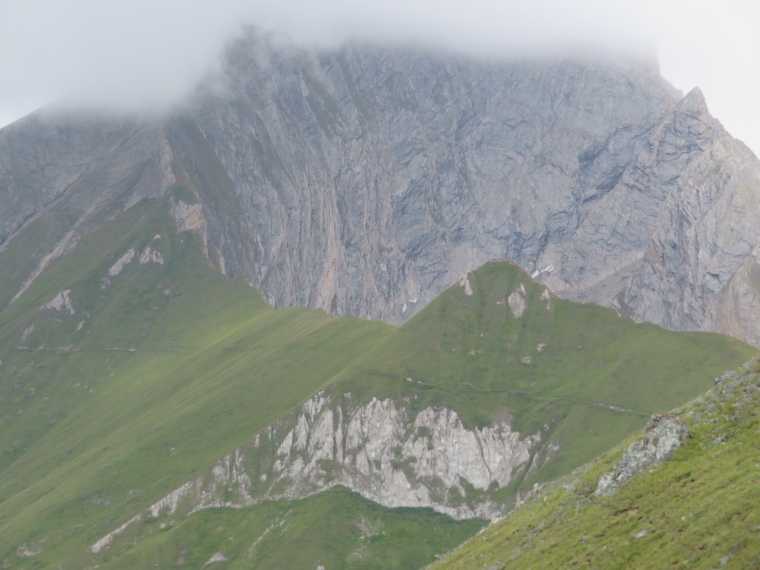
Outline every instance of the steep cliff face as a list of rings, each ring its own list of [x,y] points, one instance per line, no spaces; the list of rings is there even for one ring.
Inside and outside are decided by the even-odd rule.
[[[60,255],[88,226],[82,221],[105,216],[142,197],[164,193],[180,184],[197,193],[210,248],[228,275],[244,275],[276,306],[295,304],[401,323],[466,272],[495,257],[513,260],[563,296],[612,305],[624,314],[677,329],[720,330],[760,345],[760,318],[736,307],[760,293],[745,269],[755,264],[759,214],[760,162],[712,118],[698,89],[681,98],[649,64],[563,61],[497,62],[418,52],[350,46],[329,53],[277,46],[251,31],[228,49],[223,89],[201,86],[191,102],[163,121],[143,124],[133,120],[32,117],[0,131],[0,190],[8,207],[0,217],[1,240],[11,239],[32,220],[51,212],[70,213],[35,255]],[[19,283],[34,276],[33,266]]]
[[[507,258],[530,270],[544,268],[572,251],[556,269],[575,288],[596,280],[599,273],[629,263],[646,245],[657,217],[659,202],[638,209],[616,208],[613,217],[608,204],[620,199],[614,191],[629,165],[636,159],[640,142],[677,109],[672,91],[651,68],[641,65],[618,66],[576,62],[488,63],[419,53],[349,48],[326,54],[275,51],[251,36],[230,50],[227,92],[200,97],[190,113],[222,163],[252,221],[258,256],[228,263],[229,270],[242,273],[268,293],[274,305],[303,304],[399,323],[472,268],[492,258]],[[614,225],[621,216],[635,216],[614,243],[599,239],[596,230]],[[660,179],[649,191],[661,203],[668,191]],[[643,165],[643,185],[651,183],[650,165]],[[595,258],[582,264],[581,246]],[[640,192],[628,190],[632,202]],[[659,177],[669,182],[673,172]]]
[[[457,518],[494,517],[504,509],[489,497],[492,492],[507,485],[517,476],[525,473],[533,456],[534,449],[541,440],[540,433],[525,436],[513,430],[507,422],[497,422],[491,426],[467,428],[453,409],[427,407],[414,416],[402,404],[389,399],[374,399],[360,407],[351,406],[351,395],[347,394],[342,406],[328,405],[323,395],[318,395],[303,406],[290,430],[276,429],[259,435],[253,442],[253,450],[277,449],[275,453],[261,457],[252,474],[267,485],[265,497],[299,497],[316,492],[337,484],[342,484],[385,506],[429,506]]]
[[[655,137],[646,142],[638,159],[648,164],[647,170],[656,173],[667,191],[658,198],[635,202],[625,199],[608,203],[613,218],[620,209],[647,209],[652,231],[641,250],[641,242],[629,257],[634,261],[626,268],[612,267],[584,291],[586,283],[553,277],[548,283],[571,298],[607,303],[638,320],[650,320],[676,330],[712,330],[744,338],[757,345],[760,341],[757,313],[749,299],[758,294],[757,283],[750,278],[751,268],[757,264],[760,229],[756,222],[760,209],[760,172],[757,159],[743,144],[727,135],[718,122],[709,116],[701,93],[695,90],[676,106],[675,111],[658,125]],[[651,191],[650,184],[632,184],[625,176],[620,180],[638,196]],[[588,248],[578,247],[582,258],[589,259]],[[623,222],[626,229],[630,223],[624,216],[611,227]],[[594,229],[602,235],[609,231],[599,225]],[[556,262],[562,268],[567,260],[566,255]],[[592,243],[591,232],[586,243]]]
[[[199,477],[181,486],[90,547],[96,553],[105,550],[135,523],[148,519],[173,520],[205,508],[250,506],[267,499],[302,498],[338,485],[343,485],[383,505],[393,507],[430,507],[459,519],[475,517],[492,518],[504,513],[504,504],[494,494],[518,477],[538,467],[556,452],[557,446],[553,442],[541,453],[535,453],[542,442],[542,432],[526,435],[513,431],[508,422],[502,420],[485,427],[466,427],[455,411],[444,407],[427,407],[413,415],[403,401],[375,398],[364,404],[353,403],[350,392],[333,399],[323,391],[306,402],[295,412],[258,434],[246,444],[223,458]]]
[[[257,258],[238,259],[229,266],[267,291],[273,304],[305,304],[399,323],[473,266],[496,256],[514,260],[564,296],[608,304],[637,319],[657,322],[670,328],[718,330],[760,343],[756,318],[724,311],[747,286],[727,286],[733,275],[751,257],[757,236],[759,161],[712,118],[698,89],[680,99],[650,67],[571,62],[492,64],[418,54],[349,48],[324,55],[275,51],[251,36],[231,49],[224,105],[217,96],[200,98],[192,114],[252,214]]]

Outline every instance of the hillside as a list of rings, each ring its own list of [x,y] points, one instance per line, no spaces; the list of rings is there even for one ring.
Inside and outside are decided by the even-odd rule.
[[[359,555],[370,568],[382,549],[397,549],[400,559],[423,565],[481,528],[483,521],[456,522],[431,508],[459,519],[494,516],[512,503],[518,491],[568,472],[618,442],[660,408],[677,405],[705,388],[716,373],[748,358],[755,350],[734,339],[710,333],[675,333],[618,317],[613,310],[561,300],[510,262],[493,262],[468,275],[400,327],[297,307],[274,310],[243,279],[228,279],[219,272],[220,259],[208,243],[194,190],[179,184],[162,200],[143,200],[103,224],[46,267],[0,315],[0,560],[10,568],[113,566],[184,561],[190,567],[221,553],[232,564],[245,564],[249,552],[266,567],[282,564],[281,544],[297,540],[315,543],[300,554],[341,566]],[[38,236],[58,220],[53,212],[34,219],[0,253],[0,289],[15,291]],[[325,536],[320,515],[351,521],[335,536]],[[385,506],[381,507],[343,490],[325,491],[341,484]],[[441,531],[433,542],[413,538]],[[463,453],[475,443],[481,453]],[[274,521],[289,521],[277,531]]]
[[[462,546],[433,567],[437,569],[602,567],[607,568],[662,568],[668,566],[685,566],[705,568],[754,568],[760,566],[760,495],[757,491],[760,472],[756,454],[760,446],[760,363],[755,359],[740,369],[720,375],[713,389],[673,413],[672,417],[687,426],[689,437],[664,463],[641,472],[609,495],[598,493],[602,476],[616,465],[630,443],[642,436],[637,434],[584,469],[534,494],[527,503]]]

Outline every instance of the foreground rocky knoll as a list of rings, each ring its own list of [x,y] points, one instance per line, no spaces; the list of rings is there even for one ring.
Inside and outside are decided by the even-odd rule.
[[[630,446],[622,445],[560,482],[542,488],[537,485],[523,505],[446,557],[436,568],[449,568],[628,567],[657,568],[673,565],[706,568],[756,568],[760,562],[760,513],[757,486],[760,475],[757,453],[760,433],[757,414],[760,403],[760,362],[756,358],[737,370],[725,373],[716,379],[714,388],[673,413],[655,415],[643,433],[629,438]]]
[[[296,304],[400,323],[470,270],[495,257],[513,260],[563,296],[611,305],[623,314],[679,330],[715,330],[760,344],[757,253],[760,165],[752,153],[712,118],[698,89],[681,98],[650,64],[565,61],[499,62],[420,52],[351,46],[326,53],[278,45],[249,30],[228,52],[221,80],[200,86],[191,103],[163,119],[87,118],[48,109],[0,130],[0,250],[27,231],[38,245],[28,264],[0,292],[0,304],[8,304],[55,257],[70,249],[82,236],[135,201],[181,187],[197,221],[227,275],[242,275],[261,290],[274,306]]]

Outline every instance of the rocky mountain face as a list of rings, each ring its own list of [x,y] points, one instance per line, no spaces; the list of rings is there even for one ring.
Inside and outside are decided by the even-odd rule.
[[[160,196],[173,185],[172,154],[159,125],[149,125],[140,120],[91,118],[46,109],[27,117],[0,131],[0,251],[5,251],[13,242],[25,251],[16,273],[3,275],[0,290],[0,308],[19,297],[53,260],[71,250],[83,236],[143,198]]]
[[[200,86],[190,103],[163,120],[85,119],[51,110],[28,117],[0,131],[0,239],[4,247],[37,219],[47,220],[34,263],[15,285],[17,293],[49,259],[67,250],[89,228],[140,199],[183,187],[187,207],[201,205],[195,221],[226,274],[244,276],[276,306],[298,304],[400,324],[468,271],[495,257],[513,260],[562,296],[611,305],[624,315],[681,330],[716,330],[760,345],[759,229],[760,162],[710,115],[698,89],[681,98],[649,64],[564,61],[499,62],[420,52],[351,46],[330,52],[314,52],[275,44],[250,31],[229,48],[221,82]]]

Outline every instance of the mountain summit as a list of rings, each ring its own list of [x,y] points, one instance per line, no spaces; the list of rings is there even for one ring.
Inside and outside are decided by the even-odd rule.
[[[512,259],[562,296],[614,306],[620,314],[678,330],[709,330],[728,333],[760,346],[760,294],[757,288],[760,163],[747,147],[731,137],[709,113],[699,89],[681,97],[650,65],[568,61],[487,62],[420,51],[353,46],[322,52],[277,46],[251,29],[228,48],[221,86],[201,85],[187,106],[162,119],[88,118],[51,109],[27,117],[0,131],[0,249],[24,239],[35,242],[33,258],[0,286],[0,307],[12,302],[54,258],[71,249],[84,235],[144,197],[159,197],[173,189],[183,196],[177,215],[203,235],[210,256],[226,275],[246,277],[276,307],[296,304],[400,324],[462,276],[492,258]]]

